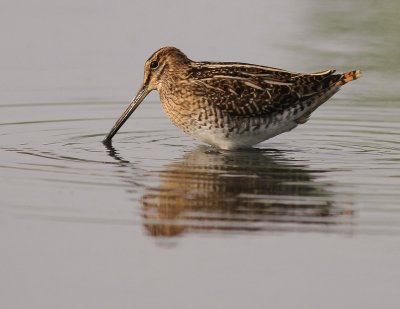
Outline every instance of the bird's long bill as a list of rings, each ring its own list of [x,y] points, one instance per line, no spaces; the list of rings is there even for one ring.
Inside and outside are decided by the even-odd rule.
[[[146,85],[143,85],[140,89],[137,94],[131,102],[123,113],[116,122],[115,124],[104,140],[103,142],[109,144],[114,136],[123,125],[130,116],[140,104],[142,102],[149,92]]]

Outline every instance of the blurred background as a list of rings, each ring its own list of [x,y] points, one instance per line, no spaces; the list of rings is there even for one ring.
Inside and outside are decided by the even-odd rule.
[[[126,100],[133,95],[141,80],[144,62],[158,48],[169,45],[178,47],[194,60],[239,61],[280,67],[295,71],[313,71],[333,67],[343,71],[361,67],[367,76],[362,83],[367,89],[374,88],[370,95],[390,95],[399,73],[398,49],[399,41],[398,1],[388,1],[383,5],[375,0],[331,1],[250,1],[245,4],[239,1],[228,2],[202,1],[117,1],[113,2],[97,0],[71,1],[3,1],[0,19],[2,44],[1,52],[0,99],[10,102],[89,100]]]

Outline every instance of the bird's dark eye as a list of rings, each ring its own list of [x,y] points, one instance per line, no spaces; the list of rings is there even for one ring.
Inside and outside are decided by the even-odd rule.
[[[158,65],[158,61],[152,61],[150,64],[150,68],[152,69],[156,69],[157,68],[159,64]]]

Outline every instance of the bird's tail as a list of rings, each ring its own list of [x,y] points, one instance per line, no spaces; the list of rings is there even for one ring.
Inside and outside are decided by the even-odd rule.
[[[347,72],[342,74],[340,80],[337,82],[336,83],[337,86],[341,86],[347,83],[357,79],[361,76],[361,71],[359,70],[355,70],[353,71]]]

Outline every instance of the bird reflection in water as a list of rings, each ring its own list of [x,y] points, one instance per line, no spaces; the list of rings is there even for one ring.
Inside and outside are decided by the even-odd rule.
[[[253,149],[237,151],[228,151],[216,150],[207,146],[200,146],[193,151],[186,153],[182,158],[164,166],[162,171],[158,172],[159,186],[146,186],[141,198],[143,226],[150,235],[167,237],[179,235],[189,231],[240,232],[265,231],[306,231],[351,232],[354,213],[350,203],[340,202],[340,206],[335,200],[335,195],[330,189],[331,185],[318,180],[327,170],[312,170],[308,167],[290,159],[280,151],[268,149]],[[107,145],[109,155],[119,162],[124,169],[131,167],[130,162],[121,157],[112,145]],[[131,179],[130,184],[138,185],[136,179]],[[124,182],[129,177],[125,173]]]
[[[231,232],[262,231],[331,229],[332,226],[351,226],[353,210],[335,206],[334,195],[329,190],[328,185],[321,182],[316,182],[317,174],[325,172],[320,170],[309,171],[305,166],[295,165],[278,151],[268,150],[217,151],[205,146],[201,146],[195,150],[185,155],[181,161],[168,164],[159,174],[161,184],[157,187],[147,188],[141,200],[143,224],[148,232],[154,236],[175,236],[190,231],[219,231]]]

